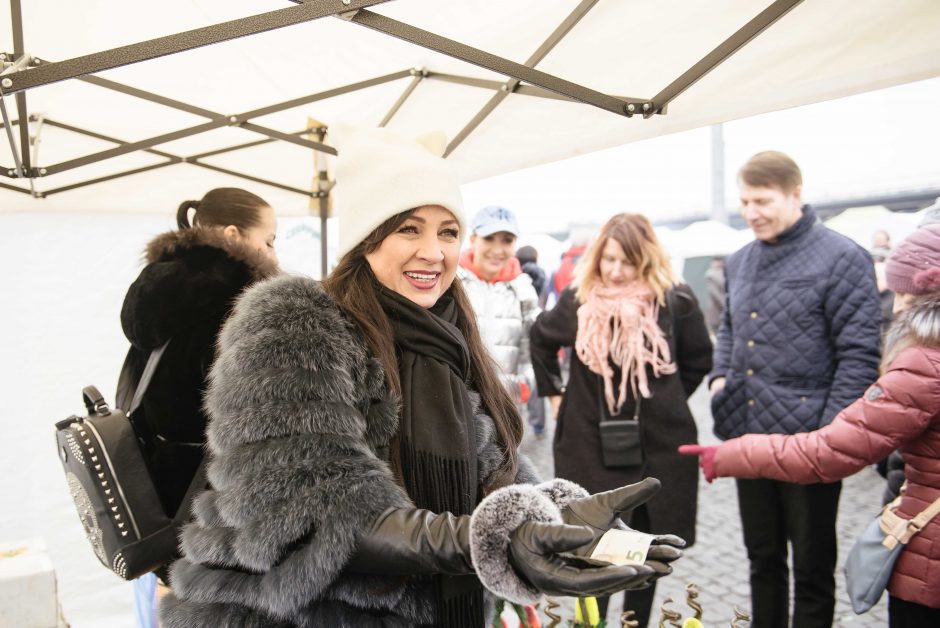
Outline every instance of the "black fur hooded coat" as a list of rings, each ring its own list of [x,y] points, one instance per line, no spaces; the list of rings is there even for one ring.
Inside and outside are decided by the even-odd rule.
[[[169,515],[175,514],[201,460],[207,419],[203,406],[203,397],[218,335],[238,296],[246,287],[277,272],[276,262],[245,244],[227,239],[219,229],[194,227],[167,232],[156,237],[147,245],[145,266],[126,294],[121,313],[122,328],[131,345],[118,384],[117,406],[128,410],[136,386],[151,351],[171,339],[142,402],[142,413],[153,447],[149,459],[157,490]]]
[[[161,625],[167,628],[203,626],[276,627],[403,627],[434,624],[427,579],[360,575],[344,571],[344,566],[355,549],[357,535],[389,508],[414,506],[376,452],[387,446],[398,427],[397,403],[386,390],[383,373],[358,331],[313,279],[284,276],[260,283],[245,293],[222,331],[206,403],[211,419],[207,433],[212,458],[207,471],[213,489],[199,495],[193,505],[195,520],[185,528],[180,542],[185,554],[170,570],[172,593],[161,602]],[[476,411],[478,477],[484,482],[502,461],[491,418]],[[519,481],[536,481],[530,466],[522,463]]]

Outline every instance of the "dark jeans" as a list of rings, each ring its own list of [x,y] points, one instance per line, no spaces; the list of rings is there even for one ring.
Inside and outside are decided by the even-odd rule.
[[[626,590],[624,601],[623,610],[635,610],[634,620],[639,622],[637,628],[646,628],[651,614],[655,593],[656,586],[655,582],[646,589]],[[641,506],[632,512],[628,524],[632,528],[638,531],[650,533],[650,524],[648,512],[645,506]],[[606,615],[609,602],[609,597],[598,598],[599,613],[602,620]],[[620,626],[619,615],[612,621],[608,622],[607,626]]]
[[[909,602],[893,596],[889,596],[888,612],[889,616],[889,628],[924,628],[940,626],[940,609],[928,607],[917,603]]]
[[[793,628],[830,628],[833,620],[835,583],[834,572],[837,556],[837,546],[835,524],[842,483],[801,485],[764,479],[756,480],[738,479],[737,486],[744,540],[750,562],[750,576],[753,628],[786,628],[788,624],[789,596],[788,541],[793,547],[794,604],[792,623]]]

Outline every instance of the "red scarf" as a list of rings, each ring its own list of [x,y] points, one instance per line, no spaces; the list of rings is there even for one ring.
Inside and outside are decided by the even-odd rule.
[[[471,272],[483,281],[490,283],[509,282],[522,274],[521,265],[517,258],[513,257],[509,258],[494,278],[488,279],[482,276],[478,270],[474,262],[473,249],[467,249],[461,255],[459,259],[459,265],[467,270]]]
[[[607,404],[612,416],[618,415],[626,399],[628,382],[635,398],[639,395],[650,398],[646,366],[651,366],[655,377],[676,372],[676,366],[672,361],[668,342],[658,325],[658,304],[651,288],[642,281],[634,281],[625,286],[609,289],[598,282],[591,289],[585,302],[578,309],[578,328],[575,346],[579,359],[593,372],[603,376]],[[611,363],[619,367],[622,372],[618,395],[615,401],[612,381],[614,372]]]

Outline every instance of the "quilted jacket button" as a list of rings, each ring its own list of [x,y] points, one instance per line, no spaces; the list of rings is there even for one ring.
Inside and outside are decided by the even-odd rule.
[[[752,319],[756,319],[758,315],[758,314],[756,311],[752,311],[750,314],[750,318]]]
[[[748,402],[747,401],[749,407],[753,407],[755,405],[755,401],[753,399],[749,399]]]
[[[800,398],[801,402],[806,402],[807,398],[806,396],[801,396]]]
[[[746,371],[747,376],[753,376],[754,372],[753,369],[748,368]]]
[[[747,345],[749,348],[753,348],[755,345],[755,344],[754,340],[749,340],[747,341]]]

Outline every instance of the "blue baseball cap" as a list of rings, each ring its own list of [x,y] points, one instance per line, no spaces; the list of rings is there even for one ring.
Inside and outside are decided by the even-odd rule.
[[[471,232],[479,236],[484,237],[500,232],[507,232],[517,237],[520,235],[520,232],[515,214],[510,210],[497,206],[490,206],[482,209],[475,215],[471,222]]]

